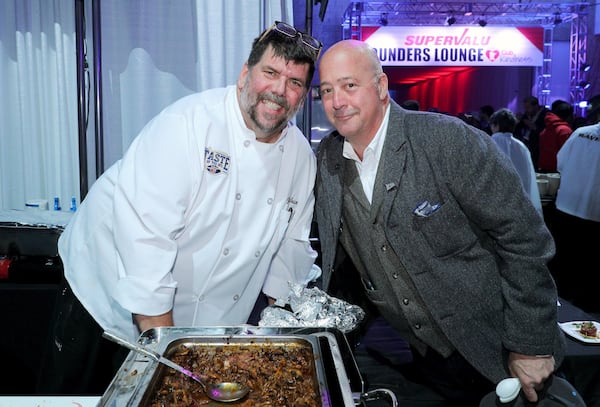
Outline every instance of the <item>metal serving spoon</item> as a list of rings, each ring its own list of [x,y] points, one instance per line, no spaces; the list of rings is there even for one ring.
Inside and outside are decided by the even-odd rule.
[[[102,334],[105,338],[134,351],[149,357],[165,365],[174,369],[191,378],[200,384],[207,396],[213,400],[221,402],[233,402],[239,400],[247,395],[250,391],[249,387],[243,384],[235,382],[225,382],[205,384],[201,377],[157,353],[139,344],[131,342],[111,332],[106,331]]]

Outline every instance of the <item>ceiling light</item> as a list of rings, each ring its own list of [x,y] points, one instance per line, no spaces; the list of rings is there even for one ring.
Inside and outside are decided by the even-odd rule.
[[[464,15],[467,16],[471,16],[473,14],[472,9],[472,5],[471,3],[467,3],[465,6],[465,10]]]
[[[381,13],[380,18],[378,21],[378,23],[382,26],[387,26],[388,24],[388,13]]]
[[[584,90],[590,89],[591,83],[586,81],[582,81],[579,83],[579,87]]]
[[[554,25],[558,25],[562,23],[563,21],[561,17],[559,12],[556,12],[555,15],[553,23]]]
[[[591,65],[590,65],[586,63],[585,63],[583,64],[582,64],[580,68],[582,72],[587,72],[591,69]]]

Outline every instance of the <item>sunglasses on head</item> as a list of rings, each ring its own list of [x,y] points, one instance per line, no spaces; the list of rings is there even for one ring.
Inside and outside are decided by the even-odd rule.
[[[294,27],[286,23],[278,21],[275,22],[269,29],[265,31],[259,39],[259,42],[263,40],[267,35],[273,31],[277,32],[291,38],[295,38],[299,36],[303,44],[307,46],[311,49],[317,52],[317,60],[323,45],[319,40],[305,33],[300,32]]]

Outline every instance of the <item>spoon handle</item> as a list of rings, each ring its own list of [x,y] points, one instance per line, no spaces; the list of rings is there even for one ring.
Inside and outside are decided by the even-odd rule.
[[[183,367],[155,352],[141,345],[129,341],[112,332],[104,331],[103,334],[105,338],[136,352],[148,356],[156,361],[180,372],[198,382],[205,390],[206,388],[203,382],[203,378]]]
[[[143,354],[159,362],[161,357],[158,353],[144,347],[131,342],[113,333],[108,331],[104,331],[102,335],[107,339],[136,352]]]

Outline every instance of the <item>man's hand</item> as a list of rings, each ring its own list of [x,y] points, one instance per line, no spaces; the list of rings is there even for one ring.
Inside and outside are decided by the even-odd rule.
[[[153,328],[164,326],[173,326],[174,324],[172,310],[164,314],[156,316],[150,316],[138,314],[133,314],[135,320],[140,332]]]
[[[508,367],[511,374],[519,379],[524,395],[529,401],[534,403],[538,401],[537,391],[542,390],[544,382],[554,371],[555,365],[555,361],[553,356],[533,356],[510,352],[508,360]]]

